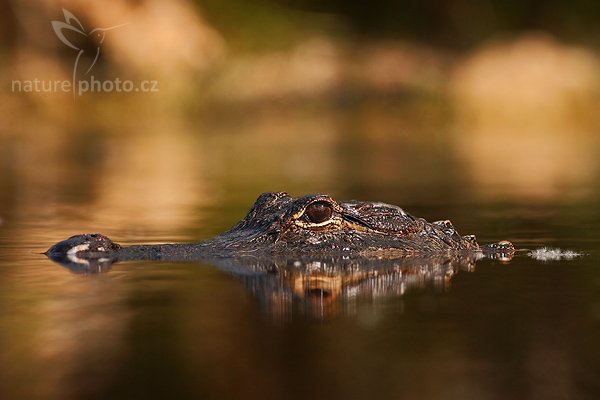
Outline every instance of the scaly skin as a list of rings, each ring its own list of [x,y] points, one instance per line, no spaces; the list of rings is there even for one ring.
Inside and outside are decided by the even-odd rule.
[[[266,259],[297,257],[318,257],[380,259],[468,256],[477,257],[510,258],[514,251],[513,245],[506,241],[480,247],[473,235],[460,236],[449,221],[428,222],[421,218],[413,217],[396,206],[375,202],[337,202],[326,195],[310,195],[298,198],[294,198],[282,192],[262,194],[243,220],[226,232],[203,242],[183,244],[142,245],[122,247],[105,236],[98,234],[76,235],[51,247],[46,254],[52,259],[61,263],[88,266],[92,263],[100,268],[118,261],[139,260],[183,261],[209,261],[247,257]]]

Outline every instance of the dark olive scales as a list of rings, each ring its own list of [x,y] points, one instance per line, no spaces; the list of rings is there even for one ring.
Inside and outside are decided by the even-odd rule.
[[[399,207],[379,202],[364,202],[358,201],[338,202],[326,195],[310,195],[298,198],[294,198],[283,192],[261,194],[246,216],[231,229],[215,237],[199,243],[179,244],[141,245],[122,247],[105,236],[98,234],[77,235],[56,244],[46,252],[49,257],[60,262],[87,265],[93,262],[101,264],[124,260],[196,261],[245,255],[271,257],[311,255],[325,256],[398,258],[466,254],[473,254],[500,258],[505,255],[512,255],[514,248],[510,242],[504,241],[480,247],[474,235],[460,236],[449,221],[428,222],[424,219],[411,216]]]

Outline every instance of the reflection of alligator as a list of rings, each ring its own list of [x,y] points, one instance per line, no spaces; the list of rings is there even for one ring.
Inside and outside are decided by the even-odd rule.
[[[480,247],[473,235],[460,236],[449,221],[440,221],[429,223],[423,219],[411,216],[398,207],[382,203],[352,201],[339,203],[325,195],[311,195],[299,198],[293,198],[282,192],[261,194],[244,219],[227,232],[200,243],[184,244],[143,245],[123,247],[100,234],[87,234],[74,236],[51,247],[47,253],[52,260],[84,266],[93,263],[100,266],[122,260],[205,261],[216,258],[237,257],[248,255],[264,257],[302,255],[337,256],[392,259],[412,257],[476,254],[498,258],[513,254],[514,249],[511,243],[506,241]]]
[[[300,198],[293,198],[284,193],[265,193],[259,197],[247,216],[230,230],[204,242],[189,244],[142,245],[123,247],[100,234],[87,234],[74,236],[51,247],[47,253],[49,257],[76,272],[85,273],[107,271],[114,262],[133,260],[182,261],[208,263],[243,280],[248,289],[257,297],[263,309],[277,319],[287,318],[298,305],[305,313],[320,318],[339,312],[341,304],[350,305],[359,299],[366,300],[387,296],[398,296],[409,290],[432,286],[439,289],[447,288],[452,276],[460,270],[472,270],[478,258],[486,257],[503,260],[509,260],[515,252],[512,244],[506,241],[484,246],[478,245],[474,236],[459,236],[449,221],[429,222],[410,216],[398,207],[381,203],[365,202],[336,202],[326,195],[313,195]]]
[[[401,296],[408,292],[419,291],[428,288],[438,291],[443,291],[449,288],[452,278],[460,271],[472,271],[478,258],[475,254],[423,257],[387,258],[377,259],[369,258],[303,256],[302,257],[262,259],[246,258],[221,259],[213,262],[219,268],[235,275],[259,301],[262,311],[276,321],[288,320],[297,312],[319,319],[330,317],[340,313],[349,314],[355,313],[359,304],[366,304]]]

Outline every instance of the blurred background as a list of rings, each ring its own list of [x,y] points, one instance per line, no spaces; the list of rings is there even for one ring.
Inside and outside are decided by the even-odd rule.
[[[555,244],[587,252],[597,251],[600,222],[600,3],[591,0],[506,2],[498,0],[438,2],[429,1],[149,0],[110,2],[94,0],[0,0],[0,398],[182,398],[215,397],[303,398],[314,395],[308,381],[324,395],[349,399],[401,393],[413,398],[596,398],[600,355],[597,337],[600,309],[597,258],[589,257],[565,273],[562,266],[543,266],[522,260],[478,274],[460,273],[452,295],[444,297],[430,293],[402,299],[372,300],[349,307],[330,306],[335,323],[315,325],[298,310],[281,329],[265,323],[248,291],[240,283],[214,269],[177,265],[124,264],[107,274],[83,277],[68,273],[39,254],[55,242],[78,232],[101,232],[124,244],[199,240],[223,231],[241,218],[261,191],[287,191],[293,195],[323,192],[340,199],[379,200],[403,206],[408,212],[433,220],[450,218],[461,234],[476,233],[480,242],[508,239],[521,248]],[[49,87],[50,82],[74,82],[155,82],[157,91],[101,91],[80,94]],[[445,332],[443,341],[431,332]]]
[[[597,197],[600,82],[598,3],[584,0],[569,2],[528,1],[517,4],[498,1],[437,3],[419,1],[397,2],[381,0],[374,3],[267,0],[118,2],[37,0],[27,2],[3,1],[0,16],[0,142],[0,206],[5,220],[20,209],[26,213],[44,197],[66,205],[71,197],[87,197],[93,204],[89,214],[103,216],[108,208],[138,209],[129,225],[160,224],[161,219],[172,227],[174,214],[184,214],[185,204],[248,202],[264,190],[286,190],[292,193],[320,192],[414,203],[426,201],[461,202],[471,199],[568,202]],[[75,97],[71,92],[16,90],[14,81],[71,81],[78,51],[65,45],[54,32],[50,21],[65,21],[63,7],[77,17],[86,32],[122,24],[101,37],[80,35],[80,49],[101,49],[93,69],[80,79],[154,81],[159,92],[89,92]],[[96,53],[87,50],[81,60],[89,62]]]

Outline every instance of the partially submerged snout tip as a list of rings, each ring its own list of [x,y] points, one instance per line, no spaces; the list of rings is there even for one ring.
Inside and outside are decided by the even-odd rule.
[[[99,234],[84,234],[73,236],[65,240],[59,242],[50,247],[47,251],[43,253],[49,257],[62,257],[66,255],[70,255],[84,252],[93,253],[100,253],[109,252],[118,249],[120,246],[112,242],[110,239],[103,235]]]

